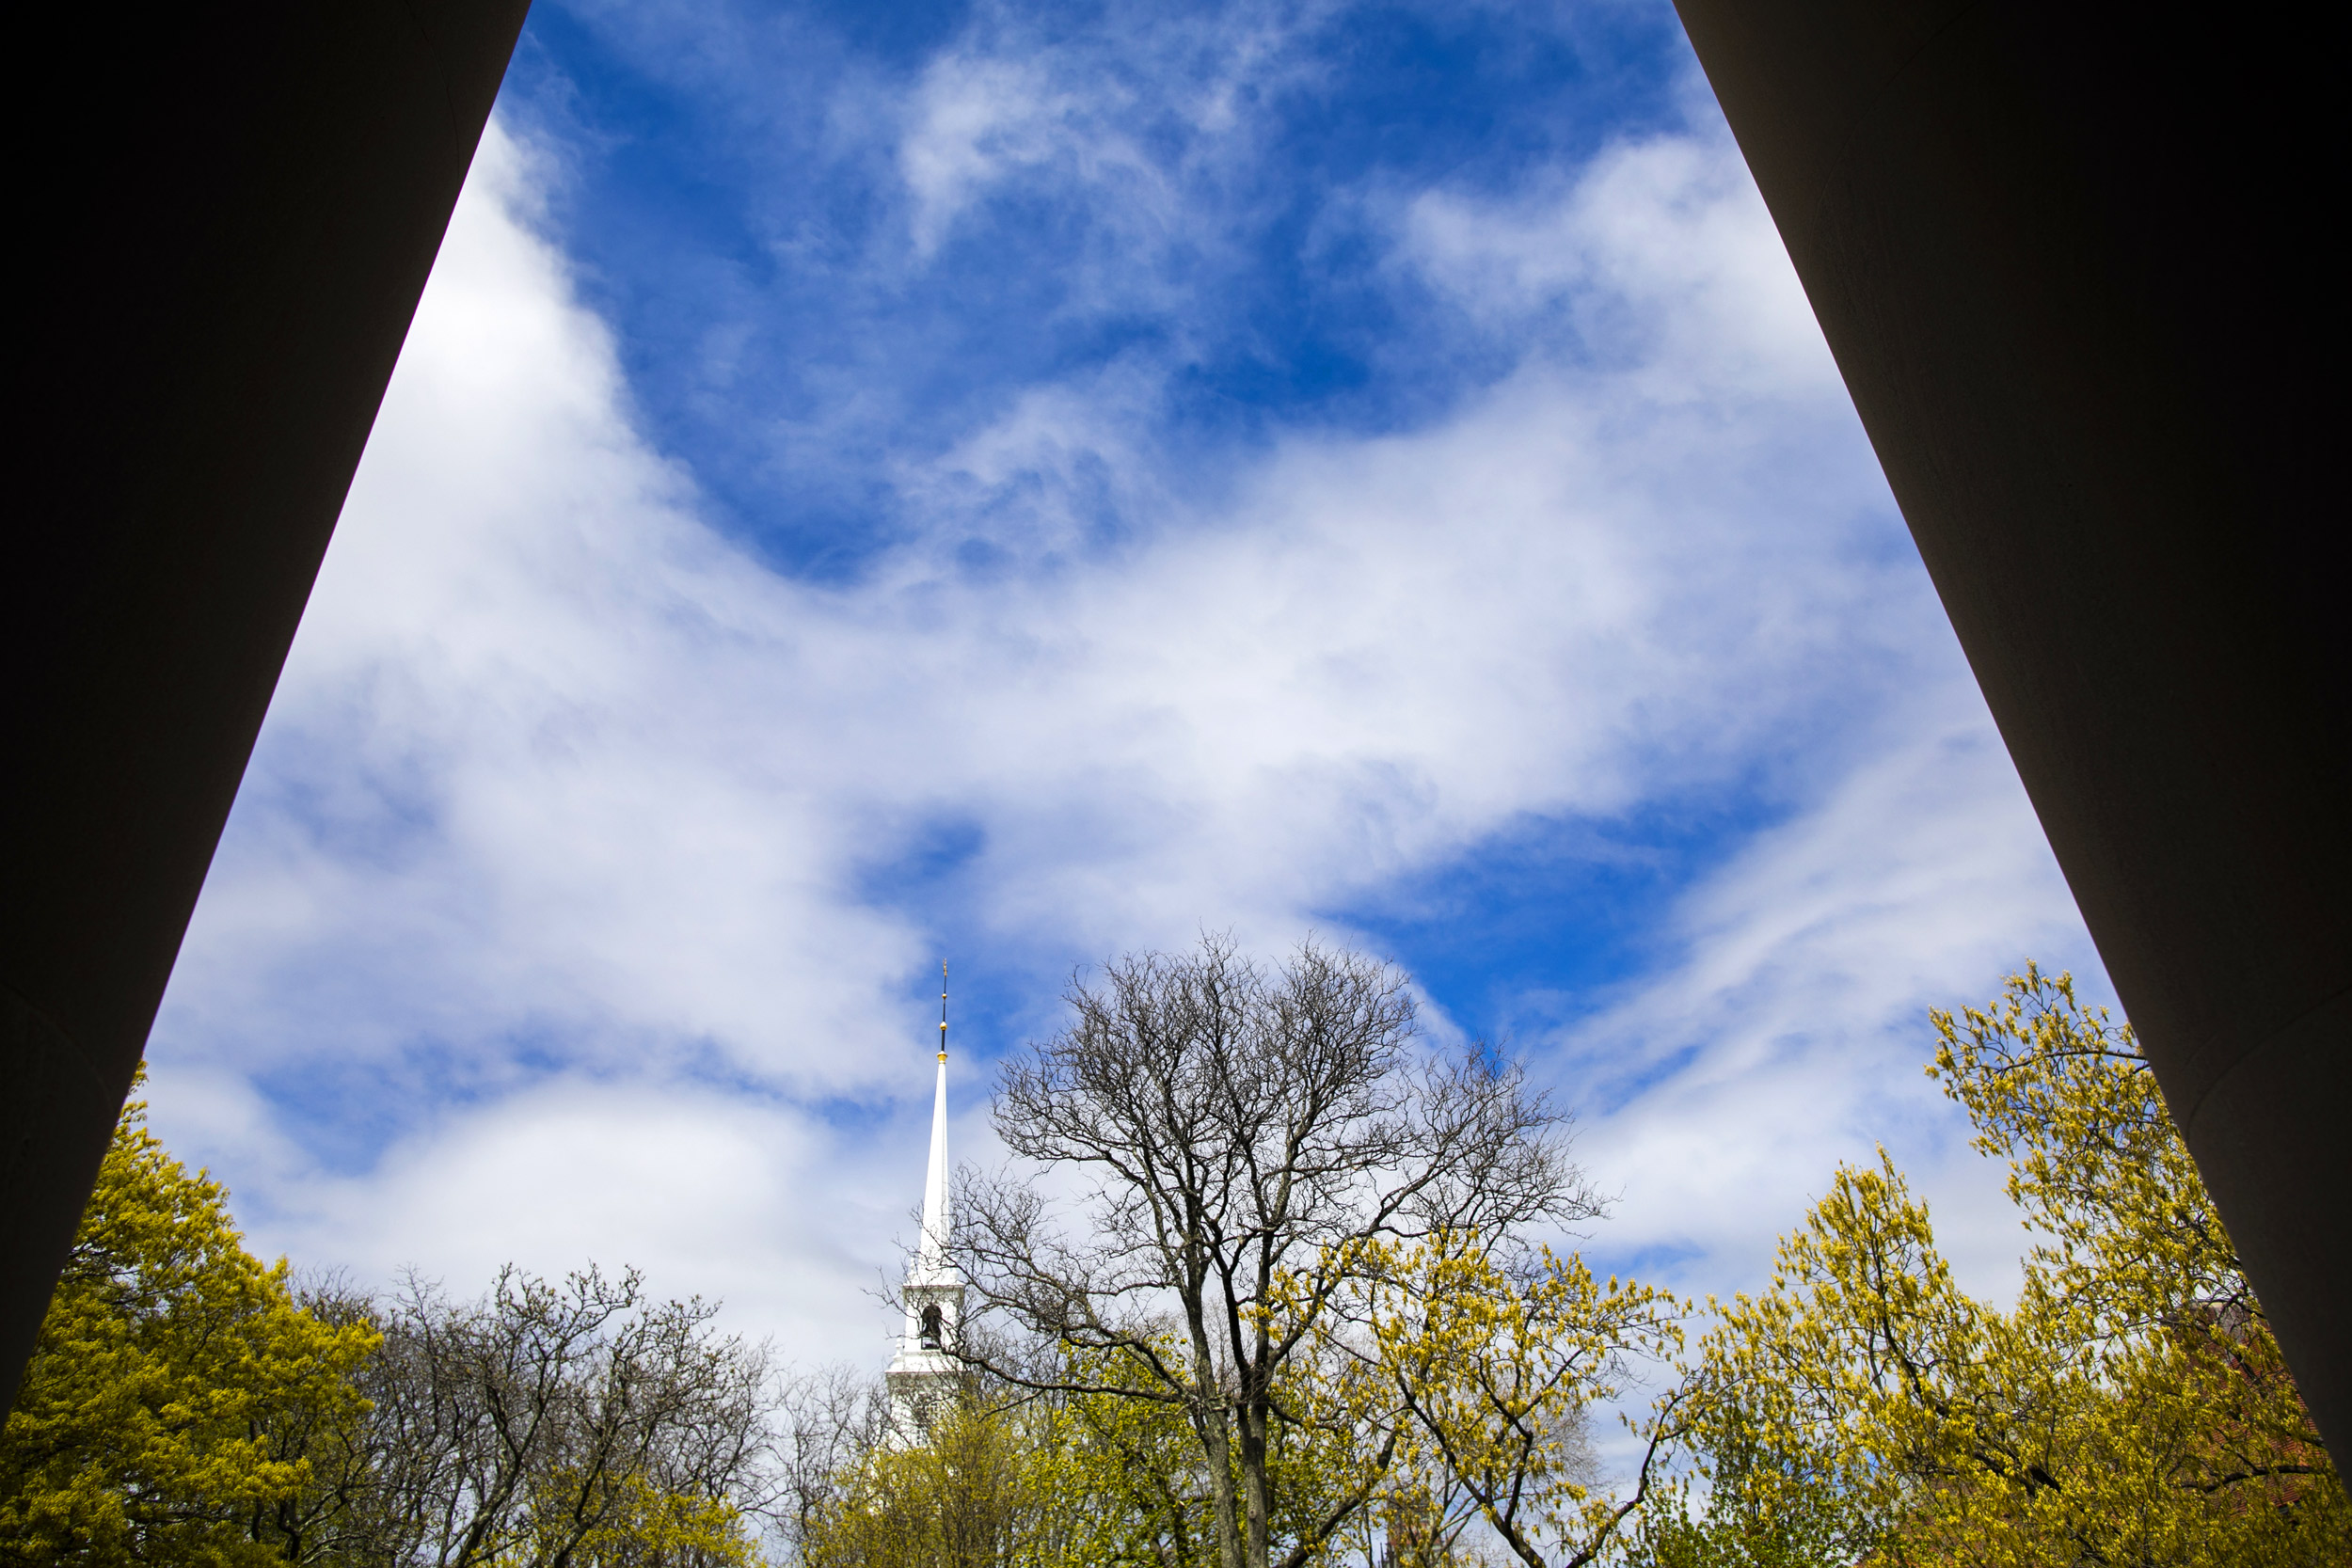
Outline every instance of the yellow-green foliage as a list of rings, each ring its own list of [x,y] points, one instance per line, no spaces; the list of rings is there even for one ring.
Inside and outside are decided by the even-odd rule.
[[[262,1513],[309,1484],[310,1462],[274,1453],[271,1428],[287,1421],[312,1431],[358,1418],[365,1407],[348,1378],[379,1339],[367,1323],[327,1324],[298,1308],[289,1293],[285,1262],[268,1268],[243,1249],[216,1182],[186,1173],[142,1127],[144,1105],[134,1102],[119,1122],[0,1444],[0,1559],[40,1563],[242,1565],[279,1561],[277,1552],[255,1539]]]
[[[1200,1449],[1181,1409],[1173,1403],[1105,1393],[1073,1394],[1025,1414],[1050,1453],[1052,1502],[1043,1518],[1035,1560],[1041,1568],[1091,1563],[1116,1568],[1201,1560],[1214,1551],[1213,1507]],[[1072,1356],[1073,1370],[1106,1383],[1121,1383],[1115,1354],[1089,1353]]]
[[[874,1447],[857,1457],[832,1501],[813,1520],[801,1550],[808,1568],[995,1568],[1002,1564],[1056,1564],[1067,1560],[1054,1549],[1056,1445],[1050,1414],[993,1408],[966,1399],[936,1410],[923,1444]]]
[[[2352,1508],[2289,1378],[2265,1320],[2129,1031],[2076,1002],[2070,980],[2026,970],[1992,1008],[1932,1017],[1940,1042],[1931,1073],[1972,1117],[1981,1152],[2010,1162],[2009,1192],[2035,1236],[2017,1305],[2006,1312],[1963,1293],[1937,1252],[1928,1212],[1883,1152],[1877,1169],[1841,1168],[1802,1228],[1783,1242],[1771,1290],[1735,1301],[1707,1341],[1700,1426],[1716,1446],[1760,1446],[1780,1457],[1716,1479],[1750,1518],[1816,1509],[1825,1485],[1867,1531],[1874,1562],[2010,1565],[2106,1562],[2228,1568],[2352,1562]]]
[[[1590,1560],[1637,1506],[1641,1484],[1622,1497],[1599,1487],[1586,1438],[1590,1409],[1623,1393],[1630,1362],[1661,1360],[1680,1348],[1682,1304],[1667,1292],[1613,1277],[1600,1282],[1579,1257],[1561,1258],[1545,1247],[1512,1268],[1468,1238],[1440,1235],[1410,1246],[1379,1245],[1365,1274],[1375,1364],[1397,1410],[1398,1453],[1384,1502],[1390,1554],[1397,1560],[1448,1561],[1472,1514],[1522,1561],[1549,1563]],[[1659,1436],[1672,1402],[1649,1430]]]
[[[1622,1393],[1630,1361],[1660,1359],[1680,1343],[1675,1298],[1629,1282],[1597,1280],[1580,1259],[1539,1251],[1508,1267],[1466,1235],[1440,1235],[1417,1243],[1358,1243],[1342,1273],[1358,1280],[1346,1306],[1285,1360],[1273,1390],[1268,1472],[1276,1506],[1268,1532],[1274,1560],[1311,1566],[1376,1558],[1412,1566],[1470,1561],[1477,1541],[1501,1535],[1518,1559],[1548,1565],[1593,1560],[1632,1512],[1630,1500],[1600,1489],[1584,1438],[1590,1407]],[[1170,1334],[1136,1349],[1066,1350],[1039,1395],[976,1382],[966,1400],[938,1413],[920,1445],[872,1447],[854,1457],[808,1527],[801,1545],[808,1568],[1195,1568],[1218,1559],[1217,1498],[1187,1406],[1142,1363],[1181,1357],[1183,1339]],[[1263,1312],[1278,1333],[1296,1326],[1305,1283],[1283,1275]]]
[[[1216,1558],[1216,1498],[1184,1406],[1143,1393],[1152,1383],[1119,1351],[1070,1352],[1057,1379],[1093,1390],[1030,1395],[997,1386],[938,1410],[919,1444],[875,1446],[855,1456],[808,1528],[801,1549],[809,1568],[1189,1568]],[[1354,1416],[1320,1376],[1328,1364],[1300,1356],[1277,1390],[1281,1410],[1268,1461],[1281,1506],[1270,1533],[1287,1548],[1312,1535],[1364,1476]],[[1309,1546],[1305,1562],[1334,1561],[1337,1549]]]
[[[692,1494],[665,1491],[636,1472],[595,1473],[569,1466],[541,1479],[520,1539],[495,1560],[518,1564],[562,1563],[574,1568],[748,1568],[756,1560],[739,1511],[723,1501]],[[596,1522],[582,1531],[577,1524],[583,1517]]]
[[[1035,1559],[1041,1565],[1101,1563],[1110,1568],[1204,1561],[1216,1552],[1215,1498],[1198,1440],[1184,1407],[1153,1393],[1160,1386],[1123,1351],[1070,1351],[1062,1368],[1068,1381],[1092,1390],[1064,1394],[1029,1411],[1029,1429],[1044,1439],[1056,1497],[1051,1536],[1054,1553]],[[1279,1421],[1269,1462],[1281,1504],[1290,1504],[1292,1485],[1307,1481],[1294,1462],[1301,1446],[1285,1441],[1287,1431]],[[1172,1336],[1152,1346],[1163,1361],[1182,1354]],[[1278,1517],[1273,1531],[1281,1539],[1285,1522]]]

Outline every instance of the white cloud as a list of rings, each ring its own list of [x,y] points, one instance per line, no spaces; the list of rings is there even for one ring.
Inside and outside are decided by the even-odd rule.
[[[410,1265],[463,1292],[478,1289],[506,1261],[554,1277],[595,1259],[605,1267],[640,1266],[657,1294],[725,1300],[733,1322],[774,1336],[787,1354],[806,1346],[850,1345],[872,1353],[883,1344],[868,1293],[881,1283],[875,1243],[905,1230],[903,1208],[868,1152],[787,1111],[714,1092],[569,1082],[448,1117],[427,1135],[397,1144],[365,1176],[310,1185],[277,1220],[301,1256],[340,1255],[361,1277],[383,1279]]]
[[[1405,208],[1403,252],[1446,296],[1492,330],[1553,337],[1566,331],[1629,370],[1630,383],[1647,396],[1843,397],[1842,386],[1804,296],[1784,261],[1779,236],[1727,133],[1659,135],[1612,146],[1571,179],[1560,175],[1503,200],[1438,189],[1418,194]]]
[[[696,518],[691,481],[651,453],[633,427],[605,328],[574,299],[562,259],[531,223],[533,174],[495,125],[456,216],[273,710],[178,973],[154,1048],[159,1124],[250,1197],[258,1238],[377,1275],[398,1261],[447,1273],[461,1289],[508,1256],[554,1271],[590,1255],[655,1266],[662,1291],[721,1291],[800,1349],[860,1348],[862,1299],[920,1167],[921,1025],[902,1015],[900,981],[927,961],[926,934],[859,879],[930,821],[966,820],[981,832],[971,918],[1048,968],[1113,948],[1185,941],[1204,919],[1268,943],[1289,941],[1320,909],[1441,862],[1530,814],[1603,817],[1764,772],[1801,811],[1686,904],[1687,959],[1570,1043],[1614,1072],[1688,1047],[1696,1064],[1595,1123],[1587,1148],[1604,1180],[1625,1182],[1628,1242],[1687,1240],[1748,1267],[1756,1226],[1883,1100],[1872,1053],[1904,1012],[1950,984],[1983,990],[2017,943],[2071,918],[1804,309],[1775,240],[1721,139],[1673,139],[1621,150],[1549,197],[1491,209],[1434,194],[1411,209],[1401,261],[1497,320],[1563,310],[1618,324],[1623,352],[1598,370],[1546,351],[1435,426],[1376,439],[1295,438],[1235,473],[1215,509],[1168,500],[1138,427],[1152,417],[1149,387],[1114,396],[1045,386],[996,427],[904,478],[937,507],[933,529],[864,580],[821,588],[774,576]],[[1027,155],[990,126],[1017,83],[939,77],[909,172],[942,224],[992,160]],[[374,1119],[339,1164],[283,1085],[352,1070]],[[1090,463],[1147,524],[1107,546],[1055,518]],[[1009,549],[1011,566],[966,571],[956,548],[977,530]],[[1873,721],[1903,689],[1925,705],[1916,721]],[[984,529],[977,514],[1025,506],[1035,527]]]

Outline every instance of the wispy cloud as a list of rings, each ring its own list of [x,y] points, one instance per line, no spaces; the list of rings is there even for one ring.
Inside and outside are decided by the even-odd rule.
[[[1867,1159],[1880,1142],[1893,1148],[1938,1207],[1947,1246],[1971,1288],[1998,1291],[2011,1284],[2019,1245],[1995,1172],[1965,1148],[1965,1127],[1921,1071],[1933,1048],[1927,1009],[1983,1000],[2028,956],[2096,974],[2095,959],[2008,761],[1963,678],[1931,685],[1885,721],[1883,742],[1812,810],[1761,835],[1681,903],[1670,930],[1681,956],[1559,1039],[1559,1070],[1592,1111],[1589,1155],[1625,1195],[1606,1242],[1613,1255],[1681,1259],[1684,1279],[1710,1289],[1760,1276],[1775,1238],[1794,1226],[1838,1160]]]

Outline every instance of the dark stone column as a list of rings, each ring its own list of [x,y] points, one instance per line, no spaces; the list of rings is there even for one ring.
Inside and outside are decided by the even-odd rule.
[[[1678,8],[1787,245],[1927,564],[2103,958],[2324,1432],[2352,1442],[2345,1330],[2352,1131],[2352,645],[2341,421],[2340,69],[2315,38],[2252,15],[1998,0],[1677,0]]]
[[[0,1389],[12,1393],[121,1103],[303,606],[521,24],[527,0],[282,0],[240,6],[44,7],[12,24],[16,254],[28,277],[11,346],[19,451],[6,549],[0,843]]]

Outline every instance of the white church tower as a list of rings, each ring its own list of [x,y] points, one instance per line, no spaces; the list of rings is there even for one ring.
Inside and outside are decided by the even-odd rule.
[[[949,1258],[949,1169],[946,1148],[946,966],[943,963],[943,985],[937,1075],[929,1160],[917,1249],[902,1291],[907,1315],[901,1343],[887,1370],[892,1441],[904,1445],[920,1441],[934,1408],[956,1393],[962,1368],[949,1354],[964,1306],[964,1287]]]

